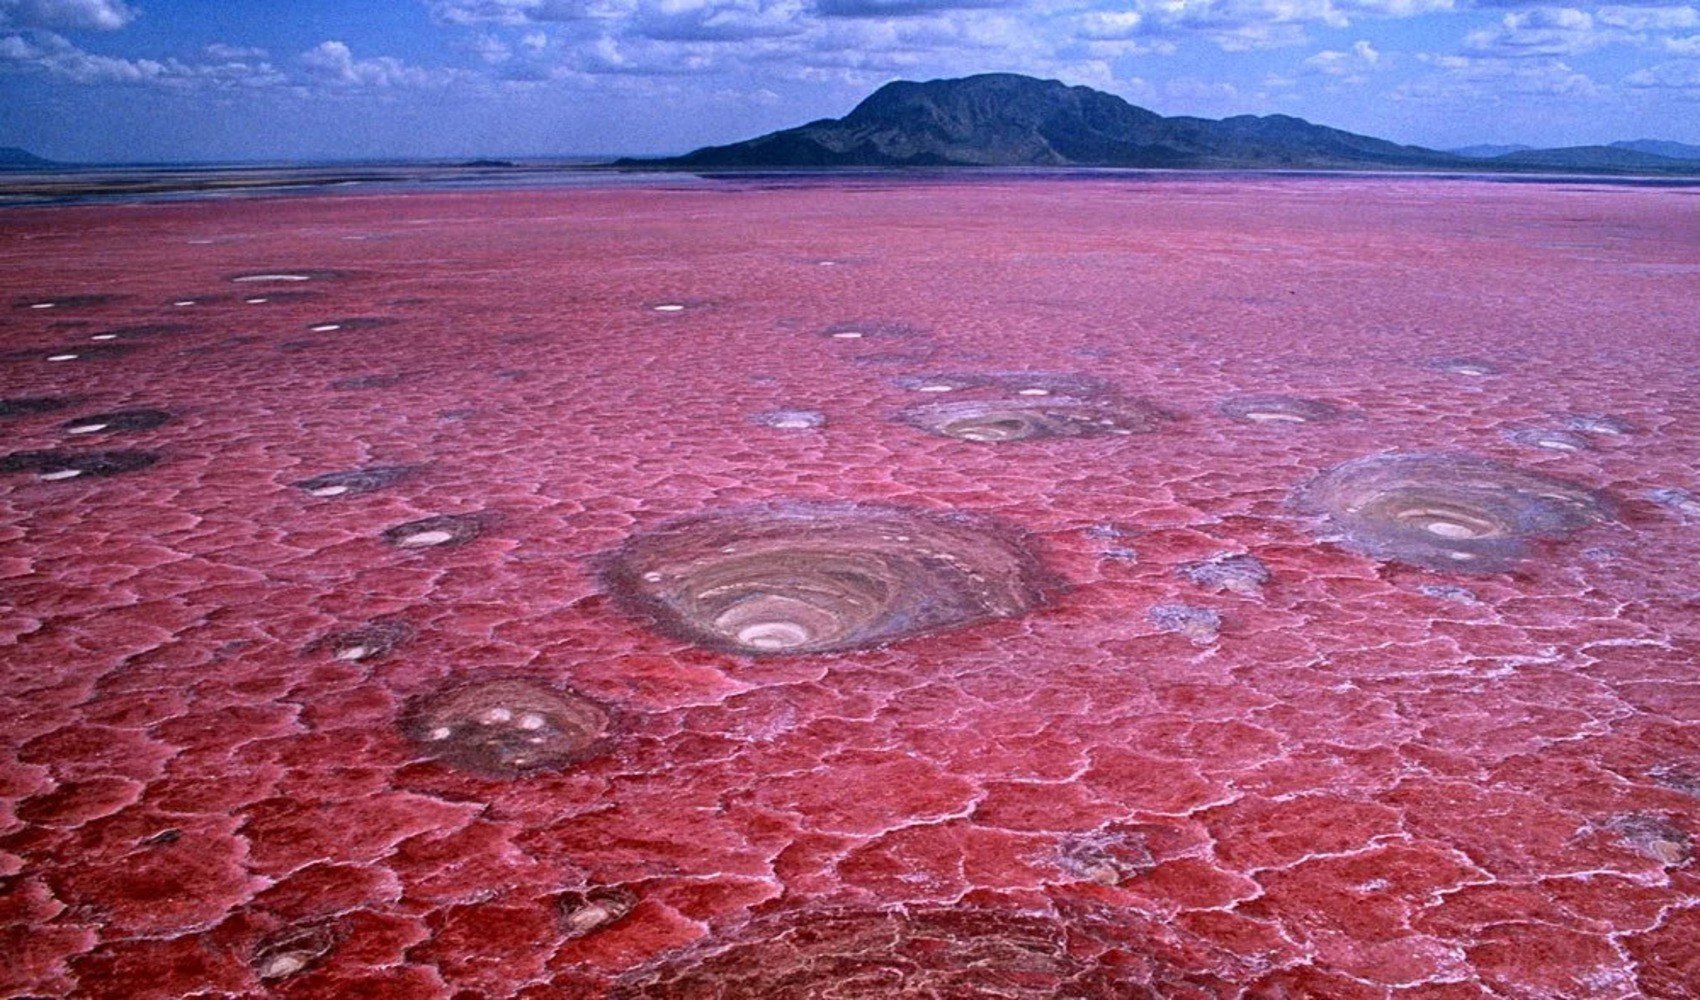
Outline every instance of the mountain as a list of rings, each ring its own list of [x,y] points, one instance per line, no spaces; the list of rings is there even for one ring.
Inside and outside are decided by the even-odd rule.
[[[1521,151],[1491,158],[1485,163],[1499,167],[1530,168],[1563,171],[1664,173],[1700,173],[1700,159],[1681,159],[1641,151],[1618,144],[1608,146],[1584,146]]]
[[[1525,145],[1513,144],[1505,145],[1483,144],[1447,150],[1452,154],[1473,159],[1483,159],[1497,157],[1508,154],[1529,151],[1535,147]]]
[[[41,158],[23,149],[16,147],[0,147],[0,170],[15,170],[46,169],[62,165],[53,161]]]
[[[1012,74],[988,74],[924,82],[898,81],[883,86],[841,119],[825,119],[730,145],[707,147],[673,159],[619,161],[621,166],[716,168],[911,166],[1095,166],[1200,168],[1461,168],[1470,162],[1458,156],[1332,129],[1287,116],[1240,116],[1219,121],[1188,117],[1165,117],[1098,90]]]
[[[1640,140],[1621,141],[1610,143],[1611,148],[1621,149],[1684,160],[1700,160],[1700,146],[1665,140],[1640,139]]]

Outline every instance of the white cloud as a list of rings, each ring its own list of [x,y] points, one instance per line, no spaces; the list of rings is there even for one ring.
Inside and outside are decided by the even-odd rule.
[[[1301,65],[1310,70],[1333,76],[1346,77],[1356,80],[1364,79],[1362,74],[1378,65],[1382,54],[1367,40],[1356,41],[1350,51],[1323,50],[1304,60]]]
[[[1463,42],[1468,49],[1505,56],[1524,57],[1548,57],[1574,54],[1591,50],[1613,40],[1614,33],[1597,29],[1593,15],[1581,9],[1543,7],[1506,14],[1498,26],[1469,33]]]
[[[88,53],[61,36],[48,32],[35,32],[27,36],[19,34],[0,37],[0,72],[36,72],[74,83],[88,85],[111,84],[146,85],[173,88],[212,86],[257,88],[281,84],[285,77],[268,63],[254,58],[213,56],[212,62],[188,62],[174,58],[162,60],[121,58]]]
[[[0,0],[0,29],[102,30],[111,31],[126,27],[137,15],[121,0]]]
[[[1538,59],[1452,55],[1424,53],[1417,56],[1418,61],[1435,69],[1436,75],[1399,86],[1391,95],[1395,100],[1418,100],[1467,101],[1473,106],[1501,103],[1508,98],[1560,96],[1579,99],[1600,97],[1606,91],[1592,79],[1561,60],[1553,58]]]
[[[466,77],[463,73],[450,70],[435,70],[412,66],[390,56],[356,59],[346,43],[336,40],[327,40],[302,54],[298,59],[313,80],[339,87],[357,88],[361,87],[384,88],[435,85]]]
[[[268,54],[266,49],[255,47],[245,47],[216,42],[203,46],[202,53],[208,58],[227,61],[234,60],[264,59]]]
[[[1686,6],[1643,7],[1608,6],[1598,8],[1594,13],[1595,19],[1601,24],[1633,32],[1664,31],[1700,27],[1700,11]]]
[[[1681,92],[1685,96],[1700,98],[1700,60],[1659,64],[1645,68],[1627,76],[1624,81],[1628,86],[1645,90],[1668,90]]]

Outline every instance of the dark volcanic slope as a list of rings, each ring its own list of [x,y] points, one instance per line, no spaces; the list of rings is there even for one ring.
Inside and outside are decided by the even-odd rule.
[[[44,159],[18,147],[0,147],[0,170],[9,169],[38,169],[59,166],[53,161]]]
[[[1317,167],[1365,166],[1458,167],[1470,162],[1462,157],[1331,129],[1286,116],[1242,116],[1219,121],[1186,117],[1167,118],[1097,90],[1011,74],[986,74],[959,79],[892,83],[880,88],[842,119],[826,119],[731,145],[704,148],[681,157],[648,163],[690,167],[933,166]]]

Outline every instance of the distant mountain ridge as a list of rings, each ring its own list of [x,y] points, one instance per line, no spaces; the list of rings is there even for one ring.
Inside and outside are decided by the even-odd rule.
[[[1365,136],[1282,115],[1232,117],[1221,120],[1155,114],[1107,92],[1014,74],[997,73],[922,82],[896,81],[880,87],[841,119],[823,119],[737,143],[706,147],[673,158],[620,160],[615,166],[709,170],[724,169],[971,166],[992,167],[1107,167],[1257,169],[1577,170],[1700,174],[1700,153],[1693,161],[1662,156],[1641,148],[1649,139],[1614,147],[1579,147],[1575,150],[1542,151],[1510,146],[1444,152]]]
[[[0,147],[0,170],[11,169],[43,169],[62,165],[53,161],[39,157],[21,148],[15,147]]]

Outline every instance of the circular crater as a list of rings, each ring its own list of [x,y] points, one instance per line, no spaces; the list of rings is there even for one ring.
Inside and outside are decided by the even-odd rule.
[[[73,309],[92,308],[111,304],[121,301],[125,296],[113,294],[69,294],[67,295],[49,295],[22,297],[13,300],[13,307],[40,311],[58,309]]]
[[[1166,419],[1160,411],[1141,401],[1122,398],[1078,398],[1035,393],[1027,397],[991,399],[973,398],[912,405],[898,413],[899,420],[933,435],[980,443],[1004,443],[1045,438],[1140,434],[1152,432]]]
[[[1325,422],[1337,419],[1340,415],[1338,407],[1323,401],[1277,394],[1247,394],[1227,397],[1218,404],[1219,411],[1229,418],[1246,423],[1269,424],[1297,424]]]
[[[404,382],[407,376],[396,374],[377,374],[336,380],[329,384],[329,388],[334,391],[360,391],[386,389],[394,387]]]
[[[1478,358],[1460,357],[1442,359],[1432,362],[1430,368],[1450,374],[1473,378],[1485,377],[1500,374],[1501,370],[1497,365]]]
[[[1511,568],[1528,555],[1537,539],[1559,539],[1584,526],[1614,516],[1607,499],[1583,486],[1474,456],[1459,454],[1388,454],[1355,460],[1331,469],[1304,486],[1296,496],[1302,508],[1324,515],[1350,546],[1377,557],[1442,570],[1496,573]]]
[[[412,630],[401,622],[375,621],[359,626],[327,634],[308,645],[303,651],[307,655],[323,654],[344,662],[358,662],[382,657],[411,637]]]
[[[61,424],[60,428],[68,434],[83,435],[102,433],[127,433],[151,430],[163,425],[171,420],[171,414],[165,410],[138,408],[100,413],[74,419]]]
[[[466,544],[478,538],[486,525],[486,518],[478,514],[436,515],[435,516],[404,523],[385,530],[382,534],[383,540],[393,546],[406,549],[451,548]]]
[[[1636,425],[1615,416],[1596,414],[1585,414],[1567,417],[1564,421],[1565,426],[1571,430],[1610,437],[1621,437],[1636,433]]]
[[[346,271],[331,269],[275,269],[260,271],[246,272],[225,276],[228,282],[244,286],[265,288],[276,287],[289,287],[319,281],[327,281],[348,276]]]
[[[326,473],[296,482],[291,485],[315,497],[326,498],[356,495],[376,491],[393,485],[413,472],[413,466],[387,466]]]
[[[10,360],[44,360],[55,363],[85,362],[108,360],[128,355],[135,349],[133,345],[114,343],[93,343],[72,345],[51,349],[10,352],[6,357]]]
[[[627,610],[650,620],[659,630],[712,649],[752,655],[818,653],[874,647],[912,636],[1020,615],[1042,605],[1053,582],[1019,535],[978,517],[843,503],[787,503],[733,508],[676,521],[632,537],[609,559],[603,577],[609,593]]]
[[[393,319],[382,317],[348,317],[325,320],[310,324],[307,328],[309,332],[319,333],[338,332],[348,332],[386,327],[396,323]]]
[[[408,708],[401,723],[404,733],[421,753],[454,767],[485,775],[505,777],[541,770],[557,770],[603,751],[612,723],[610,712],[575,692],[524,679],[498,679],[459,685],[419,699]]]
[[[1574,452],[1588,450],[1591,446],[1586,437],[1581,434],[1566,430],[1525,428],[1503,432],[1504,438],[1512,443],[1527,447],[1560,452]]]
[[[829,339],[841,341],[854,341],[870,339],[908,339],[924,336],[924,330],[901,322],[873,319],[833,323],[822,330],[822,335]]]
[[[755,414],[752,418],[755,423],[774,429],[783,430],[812,430],[824,427],[827,422],[826,414],[816,410],[776,409]]]
[[[905,907],[792,910],[754,919],[733,933],[717,936],[630,973],[611,990],[611,1000],[690,1000],[761,998],[779,1000],[887,1000],[903,997],[967,1000],[985,998],[1008,1000],[1138,1000],[1159,997],[1142,965],[1086,928],[1053,915],[975,906],[910,906]]]
[[[18,452],[0,457],[0,472],[34,472],[42,480],[57,481],[91,477],[106,477],[140,470],[156,464],[162,457],[157,453],[142,451],[115,451],[71,452],[51,450]]]

